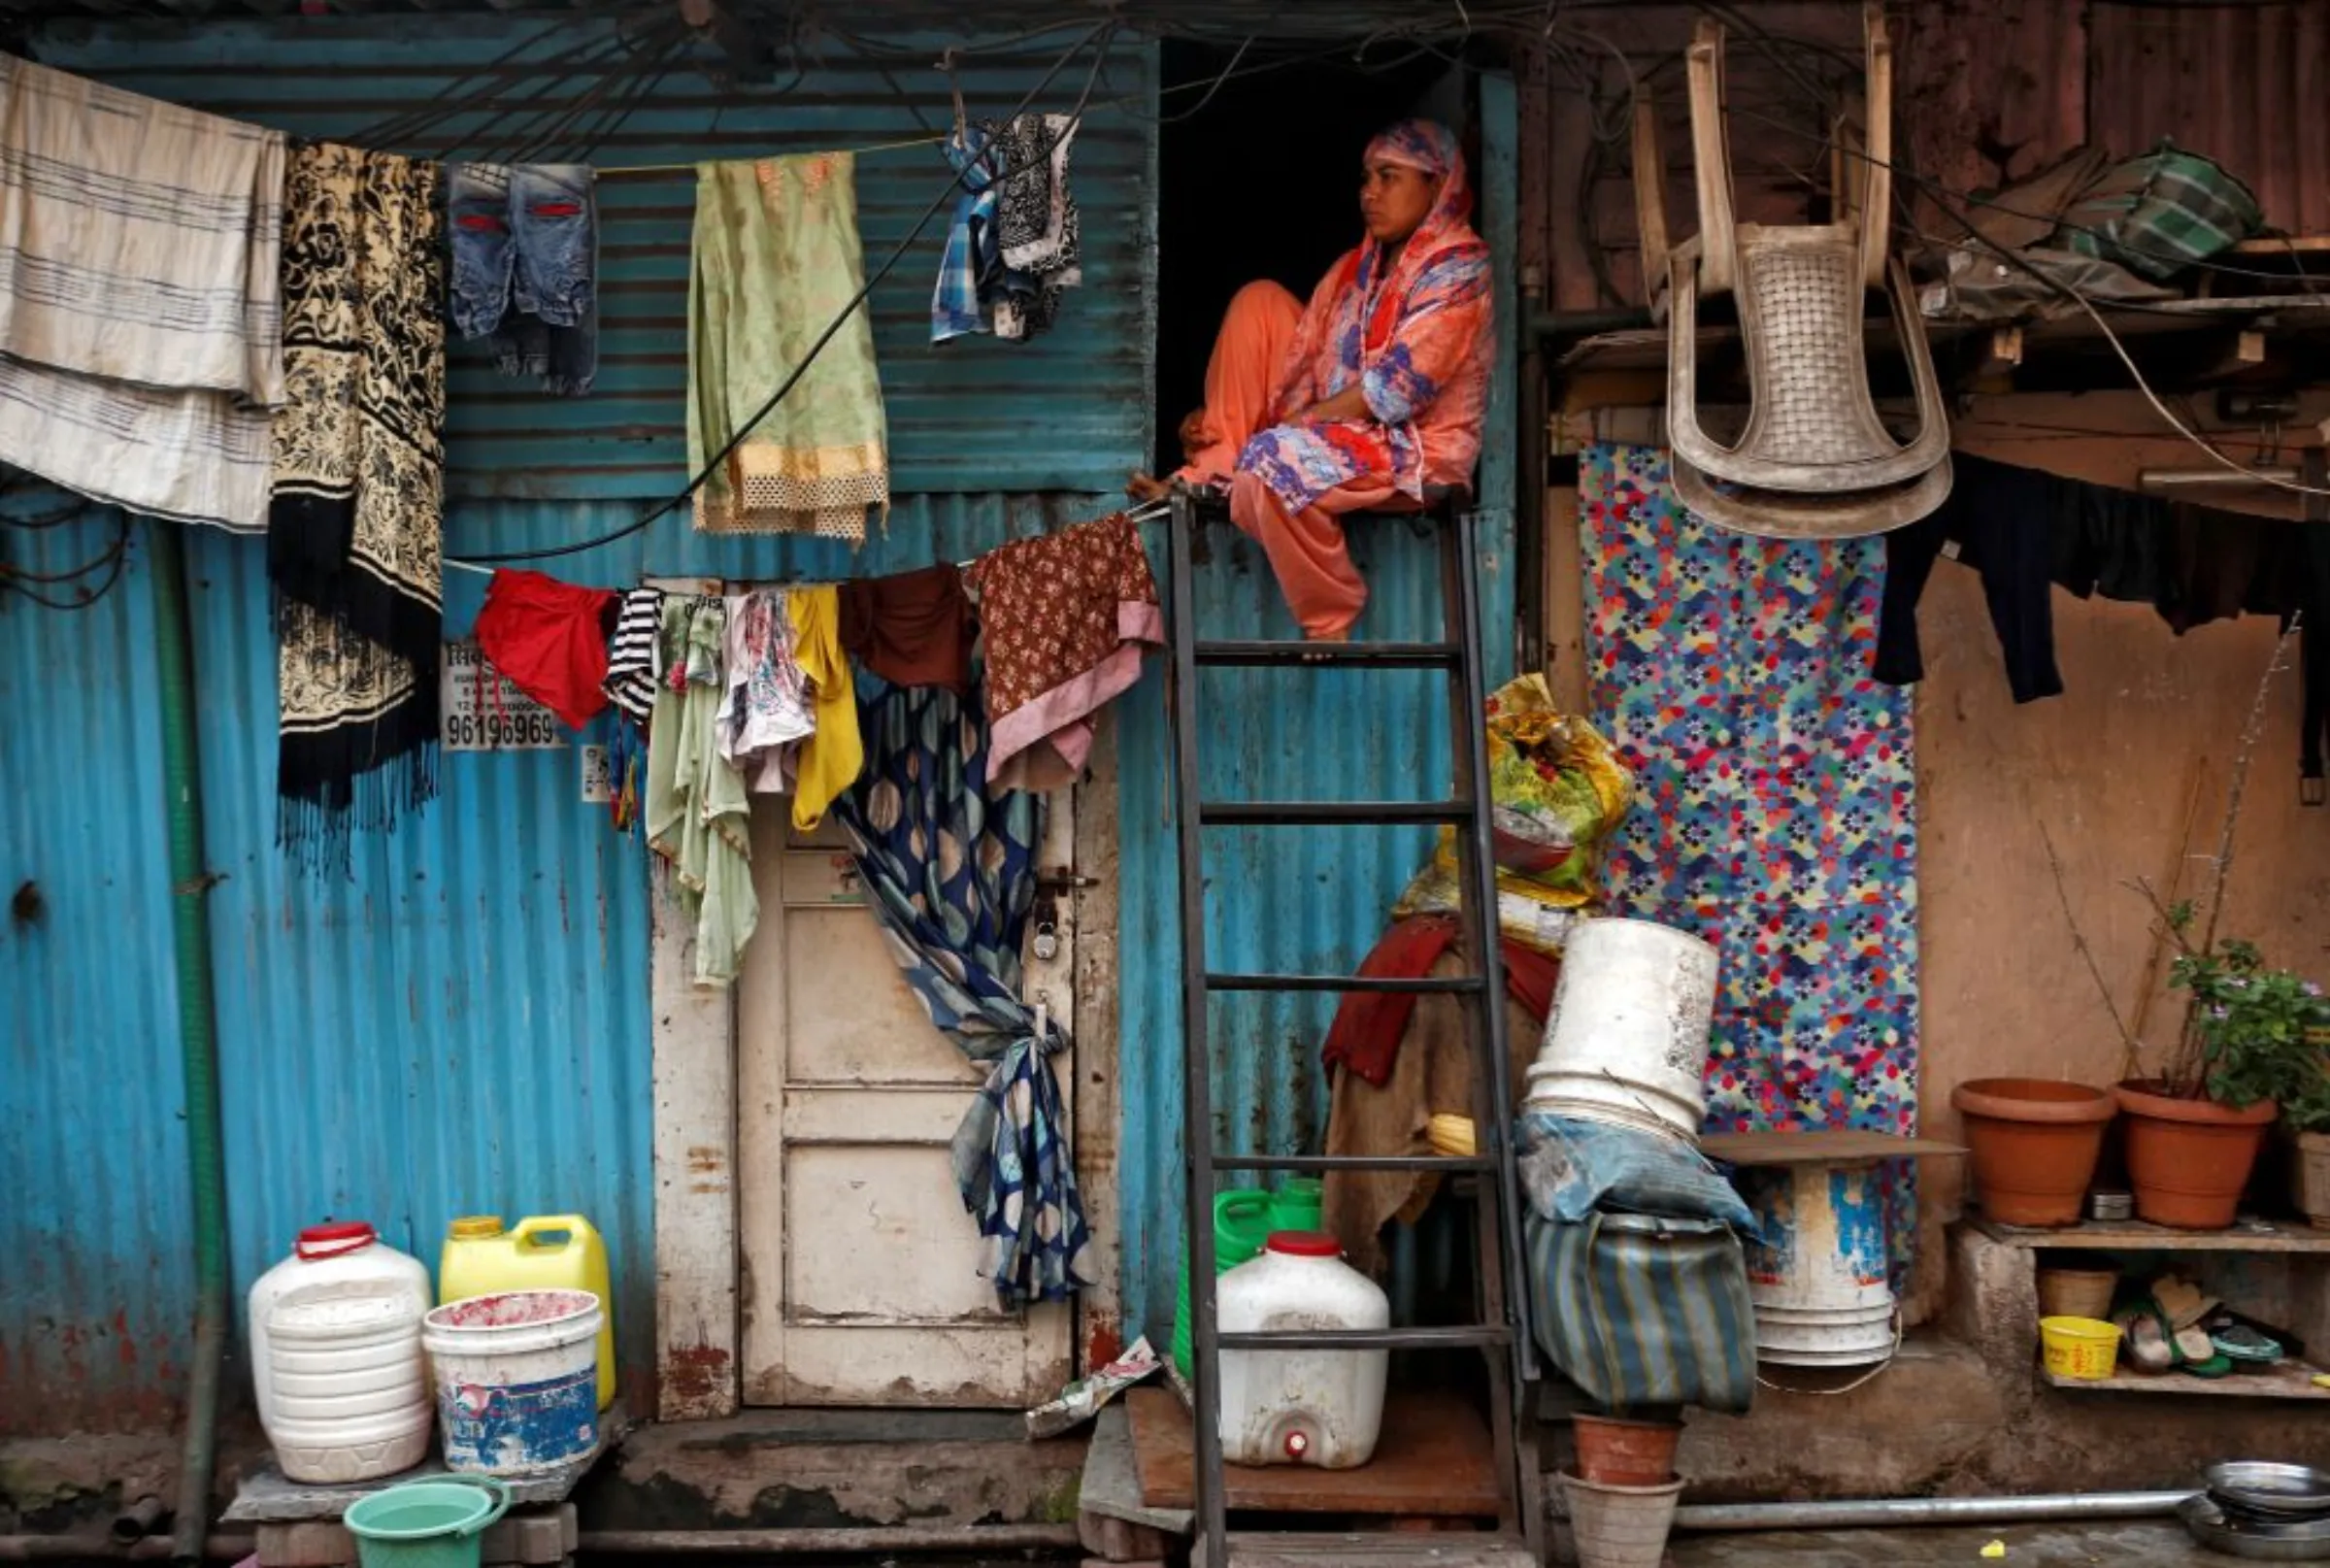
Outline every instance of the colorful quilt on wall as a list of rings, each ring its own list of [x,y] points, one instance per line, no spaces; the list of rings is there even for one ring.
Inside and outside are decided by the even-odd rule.
[[[1914,1132],[1918,1025],[1914,755],[1910,692],[1869,679],[1885,561],[1882,541],[1785,542],[1728,533],[1695,518],[1674,498],[1663,450],[1601,445],[1580,459],[1588,651],[1595,720],[1637,777],[1637,806],[1610,847],[1604,873],[1610,910],[1692,929],[1719,948],[1721,972],[1707,1083],[1710,1130],[1846,1128]],[[1892,1241],[1898,1276],[1914,1240],[1914,1199],[1905,1165],[1892,1184]]]

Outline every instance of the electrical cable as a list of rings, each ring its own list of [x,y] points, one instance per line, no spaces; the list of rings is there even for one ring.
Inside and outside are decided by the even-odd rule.
[[[106,550],[83,565],[57,573],[30,573],[0,561],[0,591],[17,594],[44,608],[67,614],[88,609],[106,597],[119,582],[126,564],[131,526],[128,513],[116,509],[116,529],[114,541]],[[93,587],[80,589],[79,599],[54,598],[28,584],[54,585],[74,582],[102,568],[108,568],[106,577]],[[74,510],[82,514],[91,509],[84,501]]]
[[[588,540],[520,551],[473,553],[449,558],[466,564],[479,565],[557,558],[604,547],[640,532],[686,504],[796,385],[819,354],[913,246],[933,217],[957,194],[968,170],[958,170],[870,277],[812,345],[801,361],[750,417],[742,421],[728,441],[680,493],[623,526]],[[1052,148],[1071,133],[1084,110],[1117,25],[1113,20],[1096,24],[1059,57],[1006,118],[1014,118],[1025,112],[1078,53],[1096,43],[1095,61],[1067,127],[1053,139]]]

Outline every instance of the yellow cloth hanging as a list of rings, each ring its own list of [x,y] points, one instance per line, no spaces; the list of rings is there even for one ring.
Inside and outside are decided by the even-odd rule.
[[[852,674],[840,640],[838,587],[826,585],[788,590],[786,603],[793,629],[795,658],[811,684],[816,726],[815,733],[799,743],[791,817],[796,829],[805,833],[817,829],[830,803],[857,780],[864,763]]]

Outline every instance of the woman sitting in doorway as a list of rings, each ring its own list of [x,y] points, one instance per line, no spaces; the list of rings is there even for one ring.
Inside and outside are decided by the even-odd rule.
[[[1479,453],[1491,353],[1491,273],[1487,248],[1467,223],[1473,200],[1456,137],[1438,123],[1412,119],[1382,132],[1366,149],[1360,203],[1368,238],[1332,268],[1304,310],[1276,283],[1250,284],[1233,299],[1208,366],[1205,408],[1183,419],[1180,434],[1188,464],[1175,476],[1186,484],[1228,484],[1232,519],[1261,543],[1288,603],[1307,638],[1345,641],[1367,600],[1367,588],[1349,559],[1340,515],[1367,509],[1421,506],[1426,487],[1468,484]],[[1168,486],[1145,474],[1127,487],[1137,499],[1154,499]]]

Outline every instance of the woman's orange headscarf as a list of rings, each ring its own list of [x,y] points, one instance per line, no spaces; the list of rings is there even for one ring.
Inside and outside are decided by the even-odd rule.
[[[1373,297],[1360,345],[1362,369],[1388,349],[1415,284],[1434,263],[1461,249],[1486,253],[1484,245],[1468,224],[1474,202],[1461,149],[1452,130],[1432,120],[1409,119],[1390,126],[1370,142],[1362,158],[1364,164],[1389,163],[1414,168],[1442,182],[1435,203],[1416,229],[1400,247],[1390,272],[1377,286],[1386,248],[1372,236],[1339,262],[1334,278],[1336,294],[1355,286]],[[1312,373],[1328,350],[1334,313],[1309,312],[1291,350],[1285,378],[1273,404],[1273,417],[1282,419],[1318,399]]]

